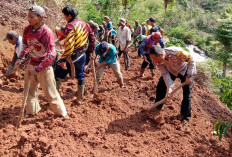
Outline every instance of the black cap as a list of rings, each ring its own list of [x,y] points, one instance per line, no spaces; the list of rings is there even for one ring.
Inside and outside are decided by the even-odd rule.
[[[3,40],[4,41],[8,40],[9,39],[18,38],[19,35],[18,34],[16,31],[9,31],[6,36]]]
[[[148,21],[154,22],[155,24],[156,19],[152,17],[148,19],[150,20]]]
[[[100,53],[103,54],[108,50],[108,43],[104,41],[100,43],[99,48]]]

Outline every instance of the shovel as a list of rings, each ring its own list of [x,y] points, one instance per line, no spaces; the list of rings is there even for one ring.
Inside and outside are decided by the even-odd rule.
[[[95,63],[95,61],[96,60],[92,59],[92,63],[93,73],[94,83],[93,92],[94,94],[97,93],[97,89],[98,87],[96,77]]]
[[[151,110],[155,108],[161,104],[165,103],[167,101],[168,97],[168,95],[172,95],[181,88],[185,85],[187,84],[185,82],[181,84],[176,87],[171,93],[166,95],[165,98],[157,102],[151,106],[148,110]]]
[[[16,126],[18,129],[21,124],[22,119],[24,116],[24,112],[27,100],[27,99],[29,92],[31,82],[31,78],[29,78],[27,83],[25,83],[24,90],[24,95],[23,102],[19,116]]]

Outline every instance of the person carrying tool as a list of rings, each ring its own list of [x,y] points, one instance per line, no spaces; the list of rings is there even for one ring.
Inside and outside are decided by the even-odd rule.
[[[89,47],[89,51],[93,52],[95,48],[95,36],[90,27],[89,24],[82,20],[78,18],[77,17],[78,13],[75,7],[71,6],[72,5],[68,5],[63,8],[62,12],[64,15],[64,17],[67,22],[67,24],[65,28],[65,40],[64,42],[65,50],[57,64],[55,72],[55,76],[57,81],[59,81],[59,79],[64,79],[67,75],[68,74],[72,74],[78,81],[78,87],[77,98],[76,100],[78,104],[81,104],[83,99],[85,84],[84,80],[85,76],[84,70],[86,58],[86,54],[85,53]],[[72,73],[75,71],[75,74]]]
[[[139,47],[142,42],[146,37],[146,36],[141,34],[137,36],[134,40],[129,46],[129,47],[133,47],[131,46],[135,45],[135,49],[139,48],[138,49],[138,56],[140,59],[141,55]],[[138,45],[135,44],[139,43],[138,44]]]
[[[153,60],[158,66],[160,70],[162,75],[160,78],[156,88],[156,98],[155,102],[157,102],[163,99],[167,94],[171,93],[173,87],[175,83],[174,82],[177,77],[181,80],[181,83],[185,83],[187,84],[182,87],[183,91],[183,98],[181,108],[181,112],[180,110],[182,117],[181,122],[186,121],[188,122],[191,116],[191,92],[193,85],[193,77],[196,73],[196,64],[195,62],[188,52],[184,51],[182,48],[178,47],[170,47],[163,49],[157,46],[152,46],[150,49],[150,55]],[[163,104],[162,104],[158,106],[155,108],[160,111],[163,107]]]
[[[120,70],[120,65],[117,59],[116,55],[117,51],[115,46],[104,41],[102,42],[96,46],[95,53],[96,55],[95,60],[97,60],[97,56],[99,55],[100,56],[97,67],[96,68],[96,80],[98,85],[100,80],[100,79],[102,76],[104,69],[108,66],[113,69],[114,72],[120,86],[122,88],[124,87],[123,78],[122,74]]]
[[[99,27],[97,23],[96,23],[91,20],[88,24],[89,24],[92,30],[92,31],[94,34],[96,38],[97,39]],[[92,54],[92,50],[89,49],[92,47],[88,47],[88,48],[85,53],[86,53],[86,56],[85,69],[87,68],[89,63],[91,59]],[[97,40],[96,42],[98,42]]]
[[[130,66],[128,50],[129,43],[131,40],[131,32],[129,28],[124,24],[126,24],[126,20],[123,18],[121,18],[118,23],[119,29],[118,27],[117,36],[117,40],[116,44],[119,51],[118,56],[120,57],[123,52],[124,59],[125,69],[126,70],[128,70]]]
[[[8,76],[12,74],[12,70],[14,69],[15,64],[21,53],[23,48],[23,45],[22,36],[20,36],[16,31],[10,30],[12,31],[9,31],[4,39],[4,41],[8,40],[9,43],[15,46],[14,56],[13,57],[10,65],[9,66],[7,71],[6,72],[5,76]]]
[[[45,12],[43,8],[39,6],[33,6],[28,9],[28,19],[29,25],[24,29],[23,38],[23,42],[26,48],[22,51],[16,64],[20,64],[21,60],[20,59],[28,53],[30,57],[30,61],[26,68],[24,79],[24,87],[28,86],[29,89],[26,106],[26,115],[36,115],[41,109],[39,104],[37,91],[40,83],[40,86],[44,91],[49,103],[52,110],[56,115],[62,116],[69,119],[64,103],[56,89],[56,87],[52,65],[56,55],[54,40],[53,34],[51,30],[43,23],[43,19],[45,15]],[[28,85],[26,84],[29,82],[31,83]],[[23,89],[27,91],[27,89]]]
[[[144,39],[142,42],[139,47],[141,55],[142,55],[144,60],[141,66],[140,76],[143,77],[144,75],[145,70],[148,64],[151,72],[153,78],[155,74],[154,71],[154,64],[149,54],[150,54],[150,47],[154,45],[157,45],[159,43],[162,48],[166,47],[165,46],[165,45],[161,37],[161,33],[160,32],[157,32],[153,33],[145,38]]]

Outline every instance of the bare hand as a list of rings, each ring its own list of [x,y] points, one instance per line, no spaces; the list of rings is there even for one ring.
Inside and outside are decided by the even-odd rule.
[[[185,84],[187,84],[187,85],[191,83],[192,81],[192,77],[188,77],[187,75],[186,79]]]
[[[62,69],[67,70],[66,63],[67,62],[61,62],[60,64]]]

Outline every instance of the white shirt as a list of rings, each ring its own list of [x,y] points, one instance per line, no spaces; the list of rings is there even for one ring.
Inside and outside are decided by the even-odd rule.
[[[15,52],[17,55],[17,57],[19,57],[23,49],[23,43],[22,38],[20,35],[18,38],[18,43],[17,43],[15,48]]]
[[[116,44],[117,48],[121,47],[120,48],[121,51],[125,49],[126,43],[126,41],[131,41],[131,33],[130,29],[126,26],[123,27],[125,28],[121,29],[121,25],[118,29],[117,34],[117,40],[118,42]]]

